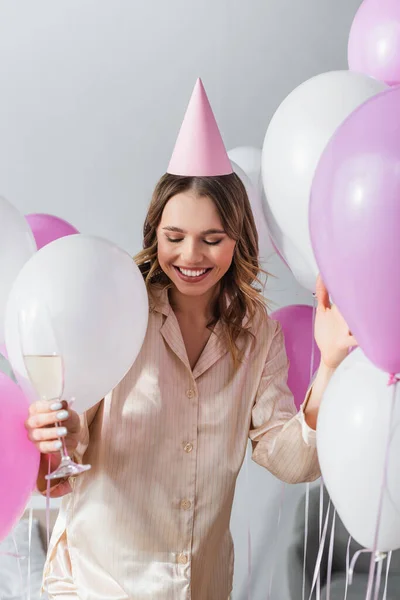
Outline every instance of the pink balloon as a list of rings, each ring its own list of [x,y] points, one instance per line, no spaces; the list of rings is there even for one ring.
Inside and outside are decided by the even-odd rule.
[[[34,235],[38,250],[44,246],[57,239],[70,235],[79,233],[79,231],[65,220],[55,216],[47,214],[30,214],[25,217],[29,224]]]
[[[29,404],[19,387],[3,373],[0,372],[0,508],[0,541],[6,537],[22,514],[35,486],[38,472],[40,455],[33,443],[28,438],[24,424],[28,416]]]
[[[310,213],[310,234],[317,262],[324,281],[363,351],[376,366],[391,373],[400,373],[400,134],[400,88],[392,88],[370,99],[350,115],[338,129],[326,147],[316,170],[311,192]]]
[[[313,308],[305,305],[294,305],[292,306],[287,306],[272,313],[270,318],[280,322],[285,338],[285,343],[286,351],[290,364],[288,378],[288,384],[294,398],[297,410],[303,402],[310,383],[310,377],[311,365],[313,374],[319,365],[320,359],[320,353],[314,339]],[[314,357],[312,357],[312,348],[314,348]]]
[[[348,52],[348,60],[350,70],[364,73],[384,82],[390,85],[398,84],[400,80],[400,4],[398,0],[365,0],[361,5],[354,19],[349,37]]]

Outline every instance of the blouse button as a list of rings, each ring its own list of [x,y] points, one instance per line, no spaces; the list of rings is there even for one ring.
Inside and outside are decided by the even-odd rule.
[[[184,443],[183,447],[185,452],[188,453],[192,452],[193,448],[193,444],[191,443]]]
[[[186,394],[189,399],[192,399],[194,396],[195,395],[194,390],[190,389],[186,391]]]

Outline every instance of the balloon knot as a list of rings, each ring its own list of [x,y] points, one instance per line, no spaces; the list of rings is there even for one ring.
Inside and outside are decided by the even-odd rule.
[[[375,554],[375,558],[374,559],[376,563],[383,561],[386,557],[387,555],[385,553],[377,551]]]
[[[399,382],[400,381],[400,377],[394,374],[390,374],[389,376],[388,385],[389,386],[393,385]]]

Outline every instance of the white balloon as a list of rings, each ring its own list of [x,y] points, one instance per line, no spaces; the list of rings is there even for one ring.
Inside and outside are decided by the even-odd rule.
[[[263,210],[261,195],[260,189],[254,186],[252,182],[245,172],[235,162],[231,160],[232,169],[241,180],[246,190],[251,206],[259,238],[259,254],[260,262],[265,262],[274,251],[272,245],[267,224]]]
[[[306,289],[312,291],[315,289],[315,285],[316,277],[314,268],[307,260],[302,253],[293,243],[291,239],[280,232],[280,235],[276,236],[270,235],[271,239],[274,239],[277,251],[280,257],[291,271],[298,283]],[[264,201],[264,212],[267,224],[273,229],[274,225],[274,219],[267,203]]]
[[[5,199],[0,196],[0,344],[4,343],[4,324],[7,300],[13,283],[19,272],[25,263],[36,251],[36,244],[31,230],[24,216],[19,213],[18,210]]]
[[[256,189],[262,188],[261,177],[261,162],[262,152],[259,148],[248,146],[241,146],[233,149],[228,152],[228,158],[244,171]]]
[[[28,261],[19,274],[10,293],[6,314],[6,343],[10,362],[18,379],[28,380],[21,350],[19,324],[20,309],[29,311],[36,306],[46,306],[64,363],[65,381],[64,398],[69,401],[74,398],[74,408],[81,413],[99,401],[120,382],[135,360],[141,348],[145,336],[148,319],[148,297],[143,278],[131,256],[113,244],[103,239],[78,234],[59,239],[41,249]],[[32,336],[40,334],[33,328]]]
[[[266,214],[270,231],[275,244],[296,276],[297,274],[296,264],[285,250],[285,239],[290,240],[291,245],[302,255],[301,277],[310,291],[314,291],[318,270],[311,245],[308,222],[309,200],[313,177],[318,163],[323,151],[331,137],[346,117],[369,98],[386,89],[385,84],[363,74],[349,71],[334,71],[315,76],[298,87],[283,101],[272,118],[265,137],[262,153],[262,177],[268,210]],[[304,275],[304,265],[308,265],[309,273]]]
[[[400,389],[388,385],[388,375],[374,366],[358,348],[344,360],[333,376],[325,393],[319,412],[317,428],[317,448],[323,478],[336,509],[345,526],[356,541],[366,548],[373,549],[381,489],[383,481],[385,457],[389,432],[393,436],[390,445],[387,486],[384,498],[377,551],[385,552],[400,548],[400,405]],[[394,413],[391,419],[391,409],[394,390],[396,394]]]

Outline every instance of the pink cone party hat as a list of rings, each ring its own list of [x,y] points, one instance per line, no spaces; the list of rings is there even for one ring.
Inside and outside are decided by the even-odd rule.
[[[196,176],[200,177],[228,175],[234,173],[211,107],[201,80],[199,78],[196,83],[183,121],[167,171],[170,174],[182,176]]]

